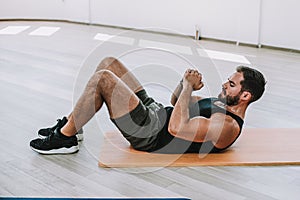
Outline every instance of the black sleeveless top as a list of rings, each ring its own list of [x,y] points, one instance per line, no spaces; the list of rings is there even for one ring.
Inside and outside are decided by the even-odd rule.
[[[224,148],[220,149],[214,146],[211,141],[201,142],[194,142],[175,137],[168,132],[168,127],[169,121],[174,107],[165,107],[166,115],[163,120],[165,122],[162,130],[158,133],[157,138],[157,143],[151,152],[160,153],[216,153],[224,150],[231,146],[236,140],[239,136],[241,132],[244,121],[238,116],[214,104],[218,99],[216,98],[208,98],[200,100],[190,107],[189,112],[190,110],[190,118],[198,116],[202,116],[208,118],[210,118],[212,114],[217,113],[223,113],[230,116],[235,120],[236,120],[240,128],[239,134],[236,138],[231,144]]]

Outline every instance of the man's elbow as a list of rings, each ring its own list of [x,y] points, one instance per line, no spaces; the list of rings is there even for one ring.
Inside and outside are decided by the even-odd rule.
[[[172,135],[174,136],[178,134],[177,133],[179,132],[179,126],[173,123],[170,123],[168,127],[168,132]]]
[[[176,97],[172,96],[170,101],[171,105],[175,106],[177,99]]]
[[[172,100],[170,102],[172,106],[176,106],[175,105],[176,102]]]

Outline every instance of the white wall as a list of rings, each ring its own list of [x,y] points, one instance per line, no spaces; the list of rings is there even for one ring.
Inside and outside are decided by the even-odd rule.
[[[0,0],[0,19],[51,19],[66,20],[70,20],[80,22],[89,22],[89,7],[88,5],[89,1],[85,0]]]
[[[67,20],[79,22],[84,22],[88,23],[90,21],[89,18],[89,1],[87,0],[65,0],[62,2],[65,2],[65,10],[64,8],[65,19]]]
[[[175,32],[187,35],[195,35],[195,25],[199,26],[203,37],[235,41],[252,44],[259,44],[296,49],[300,50],[300,26],[298,21],[300,18],[300,0],[194,0],[41,0],[0,0],[0,19],[58,19],[82,22],[88,22],[100,24],[120,26],[132,28],[146,28],[150,27],[168,29]]]
[[[296,49],[300,50],[300,0],[263,0],[262,5],[262,18],[261,39],[261,43],[267,45],[286,48]]]
[[[18,18],[35,19],[33,18],[42,19],[64,19],[64,2],[61,0],[22,0],[0,0],[0,18],[3,19]]]
[[[237,41],[245,43],[254,44],[259,44],[260,24],[260,6],[261,0],[255,0],[245,1],[241,0],[239,1],[238,2],[238,6],[235,17],[236,17],[237,21]]]
[[[92,22],[97,23],[137,28],[156,27],[165,28],[188,35],[195,35],[195,25],[199,25],[202,37],[208,37],[212,38],[230,40],[235,41],[240,40],[244,42],[256,44],[258,35],[258,10],[254,10],[259,6],[259,0],[242,0],[242,4],[240,0],[168,0],[128,0],[124,1],[116,0],[94,0],[92,3]],[[251,6],[250,10],[244,5]],[[238,17],[242,11],[242,17]],[[243,30],[247,27],[247,31]]]

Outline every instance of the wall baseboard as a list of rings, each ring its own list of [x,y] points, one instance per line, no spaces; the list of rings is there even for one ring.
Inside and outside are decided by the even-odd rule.
[[[6,19],[0,19],[0,23],[2,21],[23,21],[50,22],[54,22],[69,23],[85,25],[99,26],[104,27],[113,28],[125,30],[134,30],[144,32],[154,33],[159,34],[176,36],[181,37],[191,38],[195,38],[195,36],[172,33],[163,32],[147,30],[143,29],[136,28],[132,28],[120,26],[93,23],[81,22],[69,20],[55,19],[50,19],[26,18],[8,18]],[[300,50],[296,49],[286,48],[267,45],[261,44],[260,46],[258,45],[246,43],[239,42],[238,45],[241,46],[246,46],[256,48],[263,48],[275,50],[288,52],[293,53],[300,53]],[[213,41],[231,44],[236,44],[237,42],[238,41],[233,41],[214,38],[205,37],[201,37],[201,40]]]

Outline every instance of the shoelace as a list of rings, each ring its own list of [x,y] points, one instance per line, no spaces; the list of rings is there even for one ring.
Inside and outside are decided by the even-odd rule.
[[[61,119],[57,119],[57,125],[56,123],[55,128],[61,125],[62,124],[62,120]]]
[[[50,128],[49,129],[50,131],[54,131],[59,125],[60,127],[62,123],[62,119],[57,119],[56,122],[57,120],[57,124]]]
[[[55,132],[54,134],[54,131],[50,130],[50,133],[48,137],[47,135],[47,137],[43,139],[43,144],[47,143],[47,144],[51,141],[54,136]]]

